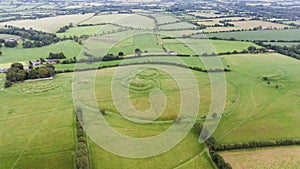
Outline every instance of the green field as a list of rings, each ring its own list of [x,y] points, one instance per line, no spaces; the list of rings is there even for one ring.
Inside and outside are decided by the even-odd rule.
[[[0,34],[0,38],[2,39],[13,38],[21,38],[19,36],[7,34]]]
[[[162,53],[164,52],[161,45],[160,39],[157,39],[155,34],[151,33],[148,33],[144,34],[138,34],[131,37],[125,39],[115,45],[108,53],[111,53],[115,55],[118,55],[118,52],[122,52],[126,55],[133,54],[135,53],[135,49],[138,48],[145,53]]]
[[[70,29],[63,33],[57,33],[57,36],[60,37],[78,36],[85,35],[103,34],[105,34],[115,32],[119,30],[121,28],[113,25],[109,25],[108,23],[108,25],[90,26],[74,27]]]
[[[248,50],[246,49],[250,46],[254,46],[258,48],[260,47],[250,42],[245,42],[229,41],[217,40],[187,39],[164,39],[164,42],[166,49],[177,52],[181,54],[195,55],[195,52],[201,54],[205,53],[209,54],[214,53],[219,53],[232,52],[235,50],[239,52],[243,50]],[[198,50],[196,51],[192,51],[189,47],[189,45],[196,46],[194,47]]]
[[[54,169],[69,169],[76,168],[78,156],[88,154],[89,159],[82,159],[90,162],[90,169],[109,169],[113,168],[140,169],[192,169],[196,168],[213,169],[217,168],[209,154],[207,145],[200,142],[195,128],[188,131],[186,136],[179,143],[169,150],[156,156],[144,158],[129,158],[108,150],[97,144],[97,137],[112,134],[98,128],[98,119],[85,116],[101,117],[119,134],[137,139],[157,136],[170,129],[172,125],[187,124],[194,121],[209,124],[215,119],[221,120],[213,134],[218,144],[241,144],[253,141],[266,141],[291,139],[300,140],[300,61],[296,59],[275,52],[234,54],[246,50],[251,46],[262,48],[251,41],[256,40],[265,40],[264,44],[283,46],[298,45],[300,29],[245,31],[259,26],[280,29],[290,26],[259,20],[241,21],[236,12],[242,16],[255,17],[250,14],[245,14],[229,9],[227,13],[209,9],[220,8],[221,1],[214,2],[204,10],[193,9],[184,11],[168,12],[197,2],[183,4],[168,1],[146,3],[136,0],[99,2],[31,3],[0,2],[0,19],[8,19],[13,12],[19,20],[0,23],[1,29],[5,24],[53,33],[62,38],[76,36],[80,37],[80,43],[73,40],[63,40],[53,44],[37,48],[23,48],[21,44],[29,39],[18,40],[18,46],[14,48],[1,47],[0,68],[8,68],[13,63],[18,62],[27,66],[30,61],[47,58],[50,52],[55,53],[63,52],[67,58],[76,57],[80,63],[64,64],[54,64],[57,73],[54,78],[31,80],[15,83],[11,87],[5,88],[6,74],[0,72],[0,169],[12,168]],[[217,152],[235,168],[300,168],[300,146],[295,146],[260,148]],[[79,151],[85,137],[80,137],[76,114],[81,110],[85,132],[96,131],[98,136],[87,135],[87,152]],[[132,148],[127,140],[111,138],[108,142],[113,144],[122,142],[123,147],[118,150],[130,150],[127,154],[146,153],[147,149]],[[212,105],[213,97],[223,98],[221,89],[213,87],[226,83],[225,109],[221,116],[219,111],[223,104]],[[202,30],[194,24],[211,26],[225,19],[232,19],[233,27],[208,27]],[[158,147],[151,147],[153,143],[143,144],[153,150],[161,148],[167,143],[174,143],[173,138],[160,141]],[[116,60],[95,62],[103,57],[107,58],[108,54],[121,57]],[[62,33],[55,33],[62,27],[71,23],[75,26]],[[26,17],[34,18],[45,13],[55,17],[21,20]],[[32,78],[31,70],[14,75]],[[184,115],[180,114],[184,101],[190,104]],[[5,39],[22,37],[0,33],[0,38]],[[226,81],[214,79],[214,75],[217,77],[225,75]],[[176,134],[185,132],[183,128],[175,131]],[[164,97],[155,93],[159,88]],[[180,82],[190,86],[183,89]],[[184,75],[187,70],[193,78]],[[175,79],[169,71],[174,73],[179,79]],[[213,36],[225,40],[213,40]],[[144,124],[138,120],[149,120]],[[90,95],[94,102],[88,102]],[[75,94],[83,94],[77,99]],[[143,4],[141,10],[136,7]],[[83,64],[83,59],[90,60]],[[199,94],[192,89],[199,89]],[[211,92],[216,89],[216,96]],[[114,4],[120,8],[113,9]],[[292,42],[275,42],[280,40]],[[191,115],[194,109],[197,114]],[[224,33],[208,33],[221,31]],[[81,35],[89,35],[88,39]],[[11,79],[9,71],[7,79]],[[195,103],[195,98],[201,99]]]
[[[157,24],[165,24],[175,22],[180,21],[179,19],[173,16],[170,15],[156,14],[151,15],[156,18],[157,22]]]
[[[74,117],[71,99],[70,100],[71,80],[72,74],[56,75],[55,80],[42,81],[36,82],[28,82],[17,84],[10,88],[0,91],[0,98],[7,103],[0,105],[0,135],[1,139],[0,144],[1,149],[0,154],[1,159],[0,168],[73,168],[74,162],[75,145],[74,126]],[[0,81],[1,85],[4,84]]]
[[[65,41],[43,47],[39,48],[28,49],[24,49],[20,47],[20,43],[19,46],[15,48],[6,48],[4,47],[0,50],[4,53],[0,56],[0,64],[7,63],[20,62],[24,62],[28,63],[29,60],[36,60],[40,58],[44,58],[48,57],[49,53],[52,52],[56,53],[60,52],[64,53],[66,57],[70,58],[77,57],[79,54],[81,50],[82,46],[81,46],[77,43],[73,41]]]
[[[294,29],[290,30],[273,30],[255,31],[237,32],[218,33],[214,33],[208,34],[208,37],[215,37],[227,39],[234,38],[240,40],[299,40],[299,37],[294,35],[298,35],[300,33],[300,29]]]
[[[225,56],[224,58],[231,66],[234,71],[227,74],[227,88],[231,91],[227,95],[227,104],[225,111],[226,116],[222,120],[218,128],[214,134],[219,143],[237,143],[251,141],[270,140],[293,139],[300,139],[300,134],[298,131],[299,126],[300,94],[299,86],[300,78],[299,73],[300,69],[298,60],[278,54],[259,54],[257,55],[249,54],[243,55],[235,55]],[[270,84],[262,80],[263,77],[269,77]]]

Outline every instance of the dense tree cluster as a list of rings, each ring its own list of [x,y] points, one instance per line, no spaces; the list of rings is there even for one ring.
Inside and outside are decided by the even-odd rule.
[[[64,52],[54,53],[50,52],[48,57],[45,59],[64,59],[67,57],[62,53]]]
[[[18,45],[17,41],[5,41],[4,46],[8,48],[13,48],[17,46]]]
[[[230,144],[215,145],[213,149],[217,151],[233,150],[236,149],[247,149],[252,148],[269,147],[279,146],[296,145],[300,145],[300,140],[279,140],[275,141],[254,141],[242,143]]]
[[[61,40],[60,38],[59,38],[54,34],[44,32],[30,29],[20,28],[12,26],[8,26],[6,25],[5,24],[6,28],[0,28],[0,34],[7,34],[20,36],[25,39],[28,39],[34,41],[33,45],[30,47],[36,47],[45,46],[50,44],[55,43]]]
[[[275,45],[267,44],[260,43],[260,45],[261,45],[268,49],[274,50],[281,54],[289,56],[300,60],[300,45],[294,45],[290,47],[286,46],[279,46]]]
[[[47,64],[44,66],[38,67],[34,69],[25,70],[23,65],[20,63],[13,63],[7,71],[6,74],[6,78],[5,87],[9,87],[15,82],[22,82],[28,79],[34,79],[51,77],[55,75],[55,69],[53,65]]]
[[[57,33],[61,33],[65,32],[69,29],[73,27],[74,27],[72,23],[68,24],[70,25],[66,25],[60,28],[59,29],[57,32]]]

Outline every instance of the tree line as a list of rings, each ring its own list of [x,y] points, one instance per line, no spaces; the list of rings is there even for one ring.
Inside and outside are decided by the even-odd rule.
[[[77,136],[76,143],[76,147],[75,164],[75,168],[78,169],[89,169],[90,167],[89,158],[89,153],[87,141],[87,138],[83,128],[81,124],[82,122],[82,110],[81,108],[77,108],[75,111],[76,115],[76,138]]]
[[[300,45],[293,45],[289,47],[287,46],[281,46],[269,44],[266,44],[260,41],[256,42],[257,44],[262,46],[268,49],[274,50],[281,54],[292,57],[293,58],[300,60]]]
[[[205,141],[205,143],[209,150],[209,153],[212,159],[219,169],[232,169],[231,165],[225,161],[223,157],[219,155],[215,149],[215,145],[217,145],[216,139],[212,136]],[[196,122],[193,127],[198,136],[200,136],[203,129],[206,134],[203,135],[201,139],[205,140],[208,135],[208,131],[204,128],[202,123],[200,122]]]
[[[6,80],[4,86],[5,88],[12,86],[13,83],[18,82],[22,82],[29,79],[35,79],[53,77],[55,74],[55,68],[53,65],[47,64],[44,66],[38,67],[34,69],[31,67],[32,69],[25,70],[23,64],[19,63],[13,63],[7,71],[6,74]]]
[[[56,43],[62,40],[62,39],[58,37],[54,34],[44,32],[31,29],[20,28],[8,25],[5,25],[5,28],[0,28],[0,34],[8,34],[12,35],[21,36],[22,38],[32,40],[30,41],[25,42],[23,47],[26,48],[36,47],[40,47],[52,44],[52,43]]]
[[[213,136],[210,136],[207,140],[208,135],[208,131],[206,130],[201,122],[196,122],[193,127],[196,133],[200,136],[201,132],[204,132],[201,139],[205,140],[206,139],[205,143],[209,150],[209,152],[213,160],[218,167],[222,169],[229,169],[231,168],[230,164],[226,163],[224,159],[216,152],[220,151],[224,151],[240,149],[259,148],[268,147],[283,146],[300,145],[300,140],[295,140],[291,139],[283,140],[263,141],[252,141],[243,143],[229,144],[218,144],[216,140]]]

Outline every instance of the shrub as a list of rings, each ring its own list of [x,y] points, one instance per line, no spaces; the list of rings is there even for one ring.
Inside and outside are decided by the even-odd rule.
[[[11,85],[12,87],[12,82],[8,80],[6,80],[4,86],[6,88],[10,87]]]

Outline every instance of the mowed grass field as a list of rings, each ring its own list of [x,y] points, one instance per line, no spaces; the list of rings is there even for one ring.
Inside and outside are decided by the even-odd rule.
[[[72,74],[66,74],[62,75],[57,75],[54,80],[27,82],[15,84],[10,88],[0,91],[0,99],[6,103],[0,105],[0,139],[1,137],[0,146],[0,168],[51,168],[70,169],[74,167],[75,141],[74,120],[73,107],[70,96],[71,90],[71,80]],[[0,80],[0,85],[3,86],[4,80]],[[2,73],[0,78],[4,78]]]
[[[223,117],[214,135],[220,144],[229,143],[241,143],[251,141],[276,140],[289,139],[300,139],[300,134],[298,130],[300,126],[298,122],[300,119],[300,95],[299,88],[300,76],[298,72],[300,71],[300,61],[280,54],[246,54],[244,55],[236,55],[224,56],[224,58],[231,67],[233,71],[226,74],[227,80],[227,87],[233,89],[233,92],[227,94],[227,103],[225,111],[226,116]],[[263,77],[269,77],[270,84],[263,80]]]
[[[232,52],[235,50],[239,52],[243,50],[248,50],[246,49],[250,46],[254,46],[258,48],[260,48],[260,47],[253,43],[249,42],[226,41],[222,40],[217,40],[197,39],[164,39],[164,45],[166,49],[177,52],[181,54],[195,55],[195,52],[198,54],[202,54],[205,53],[209,54],[214,53],[219,53]],[[197,51],[193,51],[189,48],[189,45],[195,46],[195,49],[197,49]]]
[[[293,29],[289,30],[272,30],[256,31],[236,32],[217,33],[213,33],[206,35],[209,37],[216,37],[228,39],[232,38],[232,37],[239,40],[298,40],[300,39],[297,35],[300,33],[300,29]]]
[[[59,28],[70,24],[68,23],[73,23],[74,25],[87,19],[93,16],[93,14],[85,14],[83,15],[79,14],[75,14],[73,15],[64,15],[53,17],[44,18],[32,20],[24,20],[12,21],[0,23],[1,26],[8,25],[10,25],[18,27],[23,27],[27,29],[32,28],[36,30],[44,31],[47,32],[54,33],[59,30]]]
[[[0,58],[0,64],[6,63],[23,62],[28,63],[29,60],[35,60],[48,57],[49,53],[52,52],[56,53],[60,52],[64,53],[66,57],[70,58],[77,57],[79,54],[82,48],[79,44],[75,42],[70,40],[71,41],[65,41],[50,45],[39,48],[25,49],[21,48],[21,41],[19,41],[19,46],[15,48],[8,48],[2,47],[1,50],[3,53]]]
[[[298,169],[300,165],[300,147],[298,146],[287,146],[289,147],[263,148],[257,149],[239,150],[220,152],[220,155],[224,158],[226,162],[229,162],[232,166],[232,167],[236,169],[249,168],[289,168]]]
[[[117,24],[123,26],[136,28],[145,29],[154,29],[155,24],[153,19],[152,19],[148,17],[136,14],[103,14],[101,15],[95,16],[90,19],[86,21],[81,23],[82,24],[93,24],[108,23],[112,23]]]

